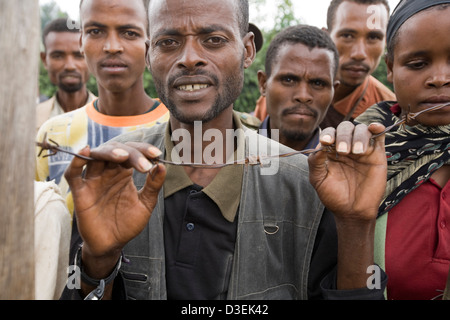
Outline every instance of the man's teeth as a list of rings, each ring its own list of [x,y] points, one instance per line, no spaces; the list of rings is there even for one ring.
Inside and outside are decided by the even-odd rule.
[[[193,91],[207,88],[209,86],[206,84],[193,84],[191,85],[187,85],[179,86],[178,89],[184,91]]]

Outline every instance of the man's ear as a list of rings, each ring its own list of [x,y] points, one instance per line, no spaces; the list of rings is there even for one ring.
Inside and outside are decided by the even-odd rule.
[[[387,81],[390,81],[388,82],[393,83],[393,61],[389,61],[391,60],[386,56],[385,55],[385,60],[387,68]]]
[[[146,49],[145,52],[145,60],[147,68],[150,70],[150,57],[149,59],[150,55],[149,56],[150,49],[149,51],[150,47],[150,41],[148,38],[145,42]]]
[[[82,33],[82,29],[81,31],[80,37],[79,40],[79,44],[80,52],[83,56],[84,55],[83,40]]]
[[[44,52],[40,52],[40,58],[45,68],[47,69],[46,53],[45,50]]]
[[[249,68],[252,64],[255,58],[256,54],[256,48],[254,40],[254,36],[253,32],[248,32],[246,36],[245,36],[243,40],[245,49],[245,56],[244,67],[245,69]]]
[[[267,81],[267,77],[266,73],[261,70],[260,69],[257,73],[257,75],[259,87],[260,94],[263,96],[265,96]]]
[[[334,90],[335,92],[337,90],[340,84],[340,81],[339,80],[335,80],[333,84]]]

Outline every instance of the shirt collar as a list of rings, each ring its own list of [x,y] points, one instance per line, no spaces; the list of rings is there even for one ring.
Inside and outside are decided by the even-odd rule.
[[[315,149],[320,142],[320,136],[321,130],[319,126],[315,131],[312,137],[309,141],[307,145],[303,150],[314,149]]]
[[[313,136],[311,138],[306,146],[303,150],[311,149],[315,149],[319,143],[320,141],[320,136],[321,130],[319,126],[314,132]],[[270,118],[271,117],[267,116],[260,126],[260,134],[269,138],[271,138],[270,129]]]
[[[225,219],[230,222],[234,221],[239,206],[243,179],[244,165],[230,165],[222,167],[211,183],[202,190],[208,197],[216,203]],[[164,183],[164,197],[166,198],[181,190],[194,184],[186,173],[182,166],[167,165],[167,170],[166,179]],[[174,145],[171,136],[170,121],[166,127],[165,140],[165,148],[166,152],[165,159],[171,161],[176,161],[176,159],[172,159],[172,152]],[[244,135],[238,135],[237,144],[237,150],[233,155],[243,155],[245,147],[245,139]],[[244,129],[237,115],[233,112],[235,126],[239,131]]]

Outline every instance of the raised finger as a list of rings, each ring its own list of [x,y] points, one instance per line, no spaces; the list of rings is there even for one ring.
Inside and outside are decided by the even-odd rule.
[[[372,139],[375,143],[376,146],[384,149],[385,147],[385,136],[384,134],[380,135],[386,128],[385,126],[379,123],[373,123],[368,126],[368,130],[373,134],[371,135],[379,135],[378,137]]]
[[[338,154],[346,155],[350,153],[353,140],[353,133],[355,128],[354,124],[348,121],[343,121],[345,122],[340,123],[336,130],[336,150]]]
[[[353,135],[352,153],[357,155],[362,154],[364,154],[367,150],[370,143],[370,139],[372,135],[368,129],[367,125],[363,124],[360,124],[355,127]]]
[[[332,145],[335,141],[336,129],[332,127],[328,127],[328,128],[323,129],[320,135],[320,143],[325,146]]]
[[[127,168],[131,167],[141,172],[145,173],[152,169],[153,165],[147,158],[157,157],[149,151],[150,147],[150,144],[138,144],[139,146],[127,143],[125,144],[114,141],[110,141],[92,150],[91,154],[96,159],[116,163]]]

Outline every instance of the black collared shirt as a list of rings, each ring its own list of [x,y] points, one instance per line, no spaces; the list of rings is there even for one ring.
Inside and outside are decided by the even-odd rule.
[[[237,218],[232,222],[225,219],[216,203],[203,192],[201,187],[194,184],[175,193],[165,199],[164,234],[166,266],[166,280],[168,299],[175,299],[179,300],[194,299],[208,300],[225,299],[227,295],[229,281],[232,267],[237,227]]]

